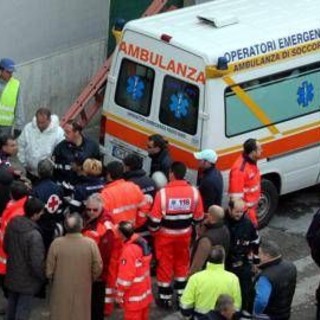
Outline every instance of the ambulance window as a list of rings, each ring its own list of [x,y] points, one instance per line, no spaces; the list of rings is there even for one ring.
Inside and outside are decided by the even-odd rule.
[[[199,100],[199,88],[196,86],[176,78],[169,76],[165,76],[163,86],[161,98],[160,111],[159,117],[161,122],[171,127],[192,135],[196,134],[198,118]]]
[[[287,71],[250,81],[227,88],[225,92],[226,124],[226,136],[233,136],[303,116],[320,111],[320,64],[318,63]]]
[[[138,113],[142,115],[147,116],[150,114],[150,110],[153,88],[155,72],[150,68],[127,59],[123,59],[121,66],[116,90],[115,101],[118,105],[125,108]]]

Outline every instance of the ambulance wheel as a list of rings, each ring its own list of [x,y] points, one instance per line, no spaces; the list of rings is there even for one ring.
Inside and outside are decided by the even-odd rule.
[[[259,201],[257,214],[258,216],[258,223],[259,229],[264,228],[268,224],[276,210],[278,203],[279,196],[277,188],[273,182],[267,179],[262,179],[261,186],[261,196]]]

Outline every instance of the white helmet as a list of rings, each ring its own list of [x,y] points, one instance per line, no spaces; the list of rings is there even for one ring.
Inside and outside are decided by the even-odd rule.
[[[166,186],[168,182],[167,178],[164,173],[160,171],[157,171],[153,173],[151,177],[154,181],[158,189],[160,189]]]

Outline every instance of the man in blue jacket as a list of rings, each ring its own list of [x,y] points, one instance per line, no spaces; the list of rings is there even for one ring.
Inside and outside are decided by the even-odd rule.
[[[273,241],[262,241],[259,250],[259,257],[261,262],[258,267],[261,271],[256,280],[255,287],[255,294],[253,308],[253,314],[259,316],[263,314],[267,315],[273,320],[289,320],[290,318],[292,300],[295,292],[297,272],[295,265],[291,262],[283,260],[282,257],[279,246]]]
[[[208,209],[211,205],[216,205],[221,206],[223,191],[223,180],[221,172],[216,168],[216,163],[218,156],[214,150],[210,149],[206,149],[199,152],[194,153],[194,157],[199,161],[199,167],[203,170],[202,175],[199,181],[199,190],[202,197],[205,213]]]

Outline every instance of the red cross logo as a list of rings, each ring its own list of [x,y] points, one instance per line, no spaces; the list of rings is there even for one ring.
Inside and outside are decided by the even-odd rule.
[[[61,201],[58,195],[54,194],[50,196],[47,202],[46,207],[47,211],[52,214],[56,212],[59,207],[61,203]]]

